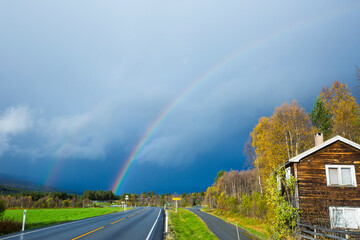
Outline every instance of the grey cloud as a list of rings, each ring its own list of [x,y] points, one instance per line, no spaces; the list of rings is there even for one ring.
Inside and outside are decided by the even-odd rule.
[[[26,107],[22,106],[15,107],[11,107],[5,110],[0,117],[0,156],[11,147],[12,141],[11,143],[12,138],[24,132],[30,128],[32,124],[32,118],[30,110]]]

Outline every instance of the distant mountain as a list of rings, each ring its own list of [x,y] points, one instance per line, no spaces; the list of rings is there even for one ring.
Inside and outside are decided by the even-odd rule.
[[[54,191],[59,192],[74,193],[68,191],[38,184],[30,181],[20,179],[16,177],[10,175],[4,174],[0,174],[0,191],[5,192],[3,193],[8,192],[8,194],[14,193],[27,191],[51,192]]]

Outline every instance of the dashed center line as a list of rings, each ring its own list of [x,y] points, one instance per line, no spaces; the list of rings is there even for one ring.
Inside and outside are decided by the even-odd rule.
[[[104,226],[99,228],[98,228],[89,232],[84,234],[72,239],[73,240],[75,240],[85,236],[99,230],[104,228]],[[144,210],[137,212],[127,217],[128,218],[129,218],[144,211]],[[112,224],[113,224],[117,223],[126,219],[127,218],[123,218],[121,219],[111,223]]]
[[[114,224],[121,221],[126,219],[127,218],[122,218],[124,219],[121,219],[110,224]]]
[[[105,227],[101,227],[99,228],[98,228],[89,232],[84,234],[72,239],[73,240],[75,240],[87,235],[94,232],[99,230]]]
[[[121,219],[111,223],[112,224],[113,224],[117,223],[126,219],[127,218],[123,218]],[[127,217],[128,218],[129,218],[136,215],[137,214],[141,213],[142,211],[138,212],[137,212]]]

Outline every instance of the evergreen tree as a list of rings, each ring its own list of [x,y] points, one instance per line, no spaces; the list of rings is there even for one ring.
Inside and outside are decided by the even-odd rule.
[[[309,114],[313,125],[314,126],[321,132],[323,133],[325,139],[329,138],[331,134],[332,130],[332,123],[331,116],[332,118],[330,111],[326,108],[324,103],[321,99],[320,97],[317,97],[313,106],[311,113]]]
[[[215,177],[215,182],[219,180],[226,172],[225,170],[222,170],[218,172],[216,178]]]

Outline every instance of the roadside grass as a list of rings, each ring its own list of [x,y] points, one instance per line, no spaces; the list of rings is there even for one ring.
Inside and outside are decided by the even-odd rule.
[[[178,211],[176,214],[174,210],[169,210],[169,226],[170,234],[167,234],[166,239],[167,240],[173,239],[180,240],[196,239],[201,240],[215,240],[217,239],[213,233],[211,232],[203,221],[193,213],[188,210],[183,209],[178,207]]]
[[[200,210],[210,214],[211,214],[222,219],[227,222],[231,223],[247,231],[251,234],[261,239],[269,239],[270,237],[268,233],[269,226],[268,225],[265,220],[258,219],[254,218],[243,217],[238,215],[231,212],[223,212],[221,213],[216,210],[210,210],[205,207]]]
[[[30,229],[42,227],[76,220],[108,214],[123,211],[123,209],[121,208],[103,207],[105,208],[73,208],[51,209],[27,209],[26,218],[26,222],[25,229]],[[12,220],[21,224],[23,216],[24,209],[17,209],[11,210],[5,210],[4,219]],[[21,231],[21,228],[16,230]]]

